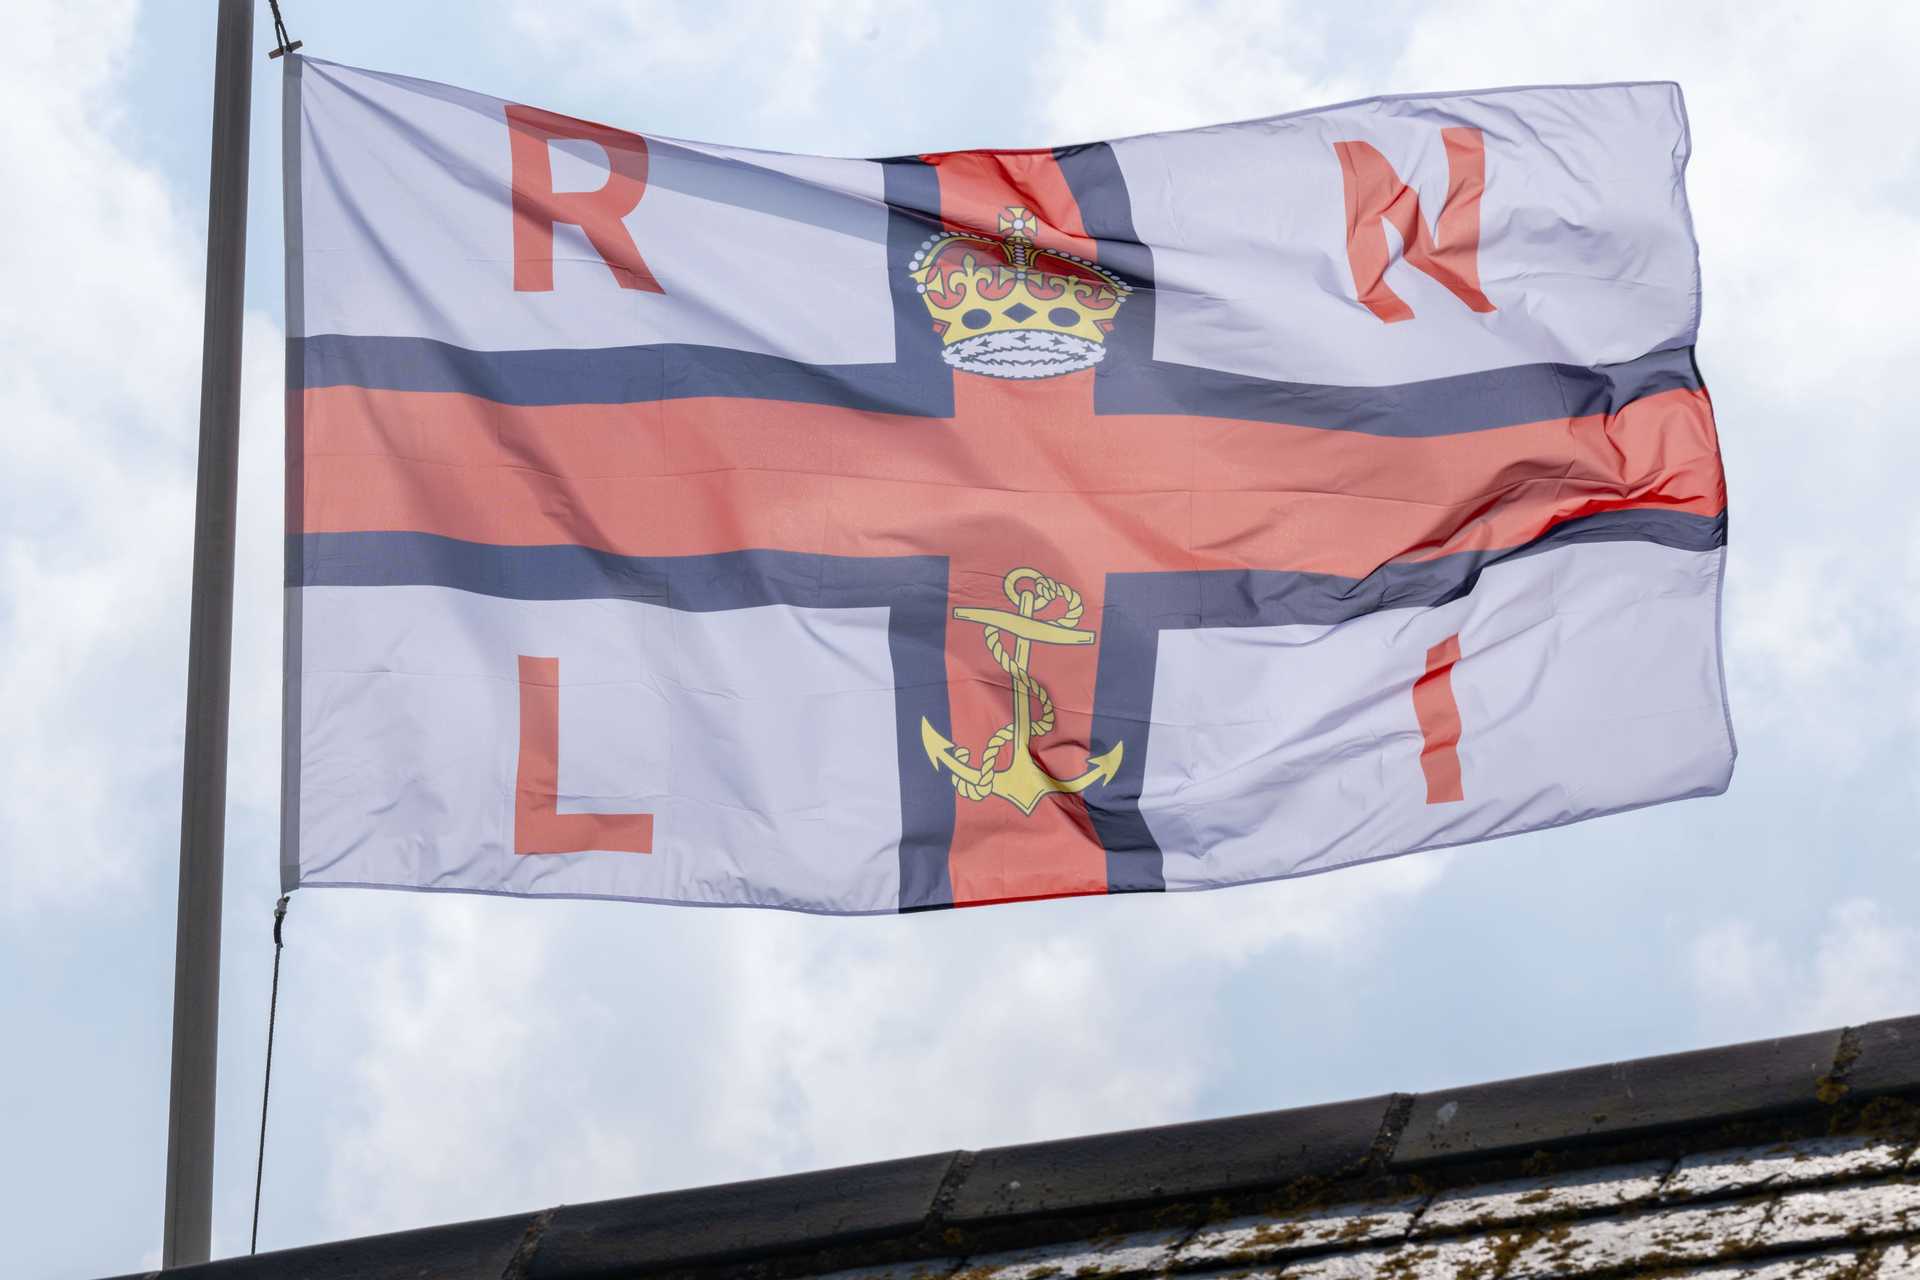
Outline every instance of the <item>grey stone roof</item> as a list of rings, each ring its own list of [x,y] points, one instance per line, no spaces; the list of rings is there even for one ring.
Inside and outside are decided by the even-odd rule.
[[[1527,1280],[1534,1277],[1659,1275],[1701,1280],[1920,1276],[1920,1016],[1840,1030],[1415,1095],[1395,1095],[1221,1120],[905,1160],[592,1204],[223,1261],[168,1274],[196,1279],[549,1280],[654,1276],[892,1280],[1064,1280],[1073,1277],[1233,1277],[1248,1280]]]

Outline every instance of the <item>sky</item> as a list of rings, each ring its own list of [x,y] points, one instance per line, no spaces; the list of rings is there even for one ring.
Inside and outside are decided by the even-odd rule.
[[[1433,1088],[1920,1012],[1920,687],[1911,665],[1920,623],[1920,418],[1904,396],[1920,349],[1920,134],[1909,125],[1920,6],[1576,0],[1560,3],[1052,3],[991,24],[954,5],[476,0],[463,6],[286,0],[288,24],[316,57],[435,79],[647,132],[777,149],[861,155],[1053,144],[1284,112],[1368,95],[1548,82],[1678,79],[1688,96],[1705,300],[1698,354],[1719,418],[1732,505],[1724,639],[1740,761],[1729,793],[1473,847],[1219,893],[1086,899],[864,920],[337,889],[297,893],[287,925],[261,1239],[264,1248],[830,1165]],[[0,265],[0,830],[0,1230],[22,1275],[82,1278],[158,1265],[161,1214],[214,6],[110,0],[15,0],[0,61]],[[282,332],[278,81],[263,4],[255,78],[214,1252],[246,1250],[277,882]]]

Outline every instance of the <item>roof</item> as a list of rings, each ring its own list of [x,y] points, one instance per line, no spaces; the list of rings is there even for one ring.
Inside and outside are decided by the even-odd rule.
[[[1920,1016],[1856,1027],[1412,1095],[1395,1094],[1291,1110],[1016,1146],[957,1152],[595,1203],[213,1262],[168,1273],[179,1280],[402,1280],[586,1280],[590,1277],[832,1277],[837,1280],[1044,1280],[1048,1277],[1243,1277],[1261,1280],[1500,1278],[1661,1274],[1698,1280],[1920,1276]]]

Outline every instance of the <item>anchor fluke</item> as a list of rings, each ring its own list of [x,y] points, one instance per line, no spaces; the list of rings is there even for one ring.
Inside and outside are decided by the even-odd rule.
[[[1122,762],[1125,742],[1118,742],[1111,750],[1089,758],[1090,769],[1079,789],[1096,782],[1102,785],[1112,781],[1117,774]]]
[[[932,726],[923,716],[921,731],[922,744],[932,765],[937,769],[944,768],[978,786],[983,782],[980,770],[965,762],[964,752]]]
[[[951,760],[954,744],[931,725],[929,721],[923,716],[921,730],[921,741],[931,763],[936,769]]]

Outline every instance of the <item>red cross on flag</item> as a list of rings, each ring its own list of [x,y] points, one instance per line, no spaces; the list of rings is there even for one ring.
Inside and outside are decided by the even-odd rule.
[[[1199,889],[1295,875],[1725,790],[1734,760],[1717,635],[1726,499],[1711,407],[1692,357],[1700,286],[1682,178],[1690,141],[1678,86],[1652,82],[1385,98],[1235,125],[1042,150],[846,161],[657,138],[431,83],[287,58],[289,520],[284,881],[879,913],[1076,894]]]

